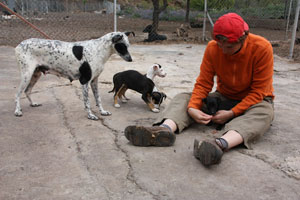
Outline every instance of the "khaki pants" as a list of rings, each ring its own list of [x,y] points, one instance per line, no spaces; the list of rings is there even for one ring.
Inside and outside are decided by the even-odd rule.
[[[234,130],[238,132],[243,138],[245,146],[250,149],[250,143],[257,139],[261,136],[269,129],[274,117],[274,107],[273,102],[271,97],[266,97],[263,101],[250,107],[245,113],[239,116],[234,118],[225,125],[221,132],[223,134],[230,130]],[[175,96],[165,110],[163,111],[153,125],[158,125],[162,123],[166,119],[170,119],[174,121],[177,125],[179,133],[190,125],[195,122],[187,113],[187,106],[191,97],[191,93],[180,93]],[[209,96],[217,96],[224,100],[227,99],[218,92],[214,92],[209,94]],[[202,111],[206,109],[206,105],[203,105]]]

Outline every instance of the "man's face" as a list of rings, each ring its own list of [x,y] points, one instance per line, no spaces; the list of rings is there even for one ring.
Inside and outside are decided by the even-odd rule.
[[[238,50],[239,51],[242,46],[242,42],[232,43],[221,41],[217,41],[218,46],[221,48],[224,54],[231,55],[235,54]]]

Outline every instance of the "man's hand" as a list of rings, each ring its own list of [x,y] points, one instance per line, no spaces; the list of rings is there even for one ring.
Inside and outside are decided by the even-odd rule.
[[[234,114],[232,110],[220,110],[212,117],[212,121],[215,123],[219,124],[223,124],[234,117]]]
[[[188,110],[188,114],[198,123],[203,124],[207,124],[211,121],[213,116],[211,115],[206,114],[200,110],[193,108],[189,108]]]

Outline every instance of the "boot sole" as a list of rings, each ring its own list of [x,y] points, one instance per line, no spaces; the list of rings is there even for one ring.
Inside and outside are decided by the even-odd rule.
[[[201,143],[197,140],[195,140],[194,143],[194,156],[199,159],[201,163],[205,166],[209,166],[213,164],[217,164],[220,163],[223,153],[223,151],[213,144],[211,142],[203,141]]]
[[[151,133],[148,129],[144,127],[132,126],[128,126],[125,130],[125,136],[133,145],[138,146],[160,146],[158,147],[170,146],[174,144],[175,140],[175,135],[170,133],[171,132],[160,131],[155,135]]]

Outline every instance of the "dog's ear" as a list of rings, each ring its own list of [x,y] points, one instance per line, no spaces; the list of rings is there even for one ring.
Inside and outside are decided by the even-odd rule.
[[[118,34],[118,35],[113,36],[112,41],[114,43],[116,43],[123,39],[123,35]]]
[[[125,35],[128,36],[131,34],[135,37],[135,33],[133,31],[131,32],[125,32]]]
[[[79,69],[80,75],[80,76],[79,80],[82,85],[86,84],[87,83],[88,83],[92,76],[92,73],[89,63],[85,61],[80,67]]]
[[[162,92],[163,93],[161,93],[164,99],[168,98],[167,97],[167,95],[166,94]]]

